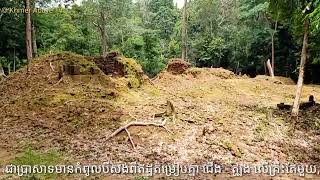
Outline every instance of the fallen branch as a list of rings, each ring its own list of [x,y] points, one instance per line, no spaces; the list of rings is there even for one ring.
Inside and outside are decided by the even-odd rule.
[[[112,138],[124,130],[125,130],[132,126],[150,126],[161,127],[165,129],[167,132],[168,130],[168,129],[164,127],[166,123],[166,118],[161,124],[148,122],[131,122],[119,128],[108,137],[107,136],[107,140],[111,139]]]
[[[133,147],[135,150],[135,144],[128,129],[129,127],[134,126],[152,126],[164,128],[168,133],[172,134],[172,132],[168,129],[165,126],[167,121],[166,117],[161,123],[147,122],[139,122],[137,118],[135,117],[129,112],[129,116],[135,120],[134,122],[131,122],[121,127],[116,130],[110,135],[107,138],[107,140],[109,140],[118,134],[123,131],[127,131],[126,132]],[[152,120],[156,119],[154,118],[162,116],[161,117],[165,115],[168,116],[172,116],[174,122],[176,113],[173,104],[169,101],[167,101],[167,108],[165,112],[157,114],[153,114]]]

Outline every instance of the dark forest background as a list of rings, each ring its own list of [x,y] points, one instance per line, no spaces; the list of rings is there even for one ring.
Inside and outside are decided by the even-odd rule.
[[[181,58],[181,41],[182,9],[177,7],[173,0],[139,0],[135,1],[129,0],[84,0],[81,5],[77,5],[73,1],[57,2],[50,0],[44,1],[31,1],[32,8],[41,8],[47,11],[32,14],[34,56],[56,52],[69,51],[88,56],[95,56],[101,53],[101,36],[99,32],[102,23],[100,16],[102,12],[106,20],[104,26],[106,32],[107,52],[117,51],[125,56],[134,58],[141,64],[145,72],[151,77],[160,72],[166,65],[170,58]],[[298,68],[300,60],[303,36],[303,32],[297,11],[297,6],[294,1],[286,0],[281,4],[272,5],[273,1],[265,0],[190,0],[187,7],[188,60],[196,66],[201,67],[221,67],[237,72],[241,71],[245,73],[248,67],[254,67],[258,74],[266,74],[265,61],[272,58],[272,39],[274,39],[275,65],[275,75],[290,77],[297,80]],[[26,65],[25,28],[25,14],[2,12],[0,16],[0,64],[7,74],[17,70]],[[320,38],[318,8],[310,15],[311,25],[305,83],[320,83]],[[24,1],[0,0],[0,9],[9,8],[24,8]],[[299,3],[309,3],[309,0]]]

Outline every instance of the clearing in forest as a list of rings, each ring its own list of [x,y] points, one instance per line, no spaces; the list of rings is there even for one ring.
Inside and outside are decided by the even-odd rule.
[[[320,107],[317,105],[301,112],[300,122],[293,122],[288,111],[277,110],[276,105],[280,102],[292,103],[294,99],[295,85],[291,80],[279,77],[274,79],[264,76],[254,78],[240,77],[227,70],[210,68],[193,68],[177,60],[178,64],[170,65],[152,81],[143,75],[141,68],[134,60],[111,55],[114,70],[110,72],[104,70],[104,59],[80,56],[68,53],[44,56],[33,61],[31,74],[27,74],[26,69],[21,69],[0,83],[0,152],[0,156],[12,157],[2,159],[1,165],[9,164],[26,155],[25,148],[41,153],[59,152],[59,163],[100,163],[104,162],[123,163],[137,162],[144,163],[167,163],[202,164],[212,161],[228,166],[239,163],[254,164],[277,161],[282,163],[291,162],[295,163],[320,164]],[[108,140],[109,135],[122,126],[131,122],[160,123],[166,120],[165,128],[150,126],[133,126],[128,128],[131,138],[123,131]],[[320,99],[320,86],[306,85],[303,91],[302,100],[307,101],[310,94]],[[168,109],[167,104],[172,104],[172,114],[160,114]]]

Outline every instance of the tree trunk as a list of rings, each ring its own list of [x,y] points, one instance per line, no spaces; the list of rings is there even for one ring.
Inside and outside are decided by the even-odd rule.
[[[14,46],[14,51],[13,56],[14,60],[13,67],[13,71],[16,72],[16,50]]]
[[[276,21],[275,26],[274,32],[273,32],[271,36],[272,38],[272,70],[274,74],[275,72],[275,47],[274,38],[277,28],[278,21]]]
[[[1,64],[0,65],[0,81],[1,79],[1,78],[5,76],[4,70]]]
[[[297,86],[296,94],[295,99],[293,106],[292,112],[292,116],[298,117],[299,111],[299,107],[302,90],[304,78],[304,72],[305,66],[307,59],[308,38],[309,28],[309,23],[310,22],[306,21],[304,23],[304,34],[303,45],[302,49],[300,66],[299,75]]]
[[[37,55],[37,50],[36,35],[36,29],[34,23],[32,26],[32,39],[33,43],[32,41],[33,49],[33,54],[35,58]]]
[[[30,11],[29,11],[25,14],[26,18],[25,26],[26,40],[26,47],[27,55],[28,67],[27,65],[28,73],[30,70],[31,63],[32,59],[32,37],[31,18]],[[30,9],[30,0],[25,0],[25,7],[26,9]]]
[[[269,71],[269,75],[273,78],[274,78],[274,74],[270,61],[270,59],[268,59],[267,63],[267,67]]]
[[[265,75],[267,75],[267,67],[266,62],[263,62],[264,67]]]
[[[101,51],[102,51],[101,53],[102,57],[106,57],[107,55],[107,43],[106,38],[107,40],[106,35],[106,22],[105,15],[101,10],[100,15],[100,20],[101,22],[99,26],[101,38]]]
[[[186,28],[187,24],[187,10],[186,12],[187,8],[187,0],[185,0],[183,11],[182,22],[182,59],[185,60],[187,59],[187,26]]]
[[[274,33],[272,36],[272,62],[271,60],[272,64],[272,71],[274,72],[275,57],[275,53],[274,40]]]
[[[11,73],[11,67],[9,62],[8,67],[8,75],[12,74]]]

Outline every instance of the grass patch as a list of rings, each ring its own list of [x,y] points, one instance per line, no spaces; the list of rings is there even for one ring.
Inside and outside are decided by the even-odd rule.
[[[13,164],[20,165],[53,165],[57,164],[60,160],[60,154],[56,151],[52,150],[48,152],[42,153],[44,152],[37,152],[31,149],[32,148],[27,148],[22,155],[21,155],[17,157],[13,160]]]
[[[273,116],[273,110],[268,108],[258,108],[257,110],[256,108],[255,115],[260,118],[258,118],[257,124],[254,130],[254,134],[256,137],[255,139],[258,141],[264,141],[271,129],[271,124],[269,123],[274,123],[274,122],[279,125],[283,123],[284,122],[280,119],[274,119]]]
[[[27,148],[22,154],[18,156],[13,160],[11,164],[18,165],[22,166],[20,165],[36,166],[40,167],[41,166],[47,166],[45,167],[51,166],[58,165],[62,160],[60,153],[54,150],[53,150],[46,152],[41,152],[35,151],[30,148]],[[63,175],[53,174],[47,174],[43,172],[42,174],[29,174],[21,177],[21,179],[62,179],[58,177],[60,177]]]
[[[51,99],[50,97],[50,101],[48,103],[49,106],[56,106],[63,105],[65,102],[74,98],[73,96],[69,94],[64,92],[62,92],[55,94]]]
[[[256,140],[259,141],[264,141],[266,136],[268,135],[270,129],[269,124],[269,122],[265,119],[264,119],[260,121],[259,122],[254,130],[254,135],[256,136]]]
[[[241,149],[235,145],[228,141],[223,141],[222,143],[222,147],[227,150],[231,152],[232,154],[233,155],[239,158],[241,158],[243,153]]]

